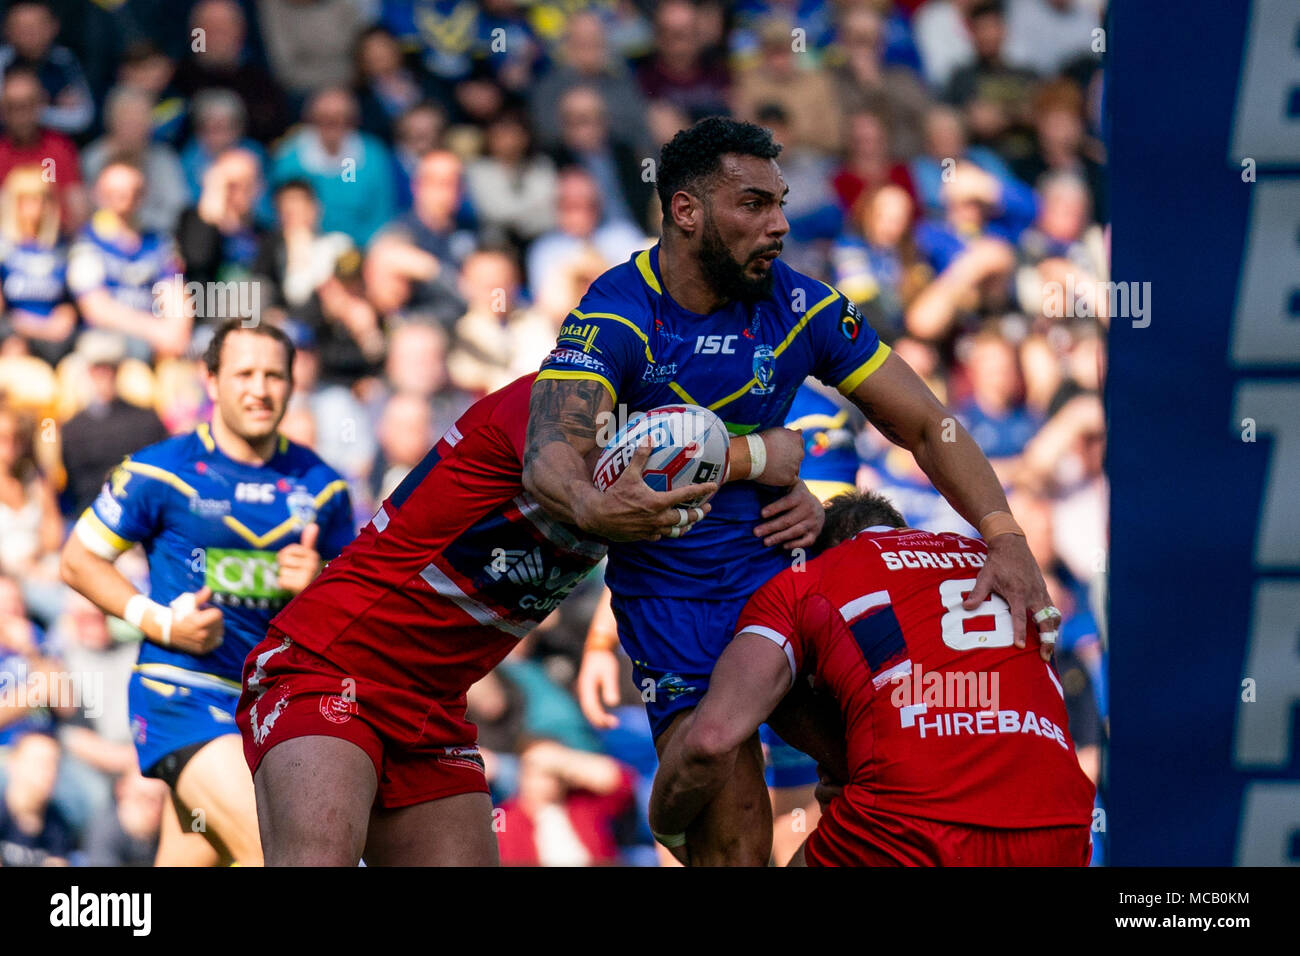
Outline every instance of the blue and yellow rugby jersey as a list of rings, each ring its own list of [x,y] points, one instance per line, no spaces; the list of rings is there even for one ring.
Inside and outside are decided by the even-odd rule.
[[[305,525],[315,520],[320,527],[316,548],[324,562],[334,558],[354,536],[352,513],[346,482],[313,452],[280,436],[277,452],[260,467],[233,461],[217,448],[206,422],[189,434],[171,438],[141,450],[118,466],[76,526],[78,537],[96,554],[111,561],[135,543],[143,544],[148,559],[151,599],[164,606],[181,594],[209,586],[224,617],[224,642],[209,655],[192,655],[143,641],[136,668],[139,673],[190,686],[221,686],[237,691],[245,657],[265,636],[269,621],[293,595],[277,586],[276,552],[299,539]]]
[[[809,384],[804,384],[798,389],[785,423],[786,427],[803,432],[804,454],[799,474],[811,491],[824,501],[839,494],[856,490],[856,477],[860,462],[856,449],[851,409],[839,404]]]
[[[81,230],[69,251],[66,282],[73,295],[78,296],[105,288],[117,303],[145,311],[153,310],[155,284],[181,274],[181,264],[175,241],[167,234],[141,231],[138,242],[122,233],[112,216],[99,212]]]
[[[785,424],[796,392],[809,374],[848,395],[881,365],[890,352],[849,300],[827,284],[798,273],[776,259],[772,294],[753,303],[733,302],[705,316],[678,305],[662,287],[657,244],[598,277],[561,329],[556,347],[543,363],[537,379],[588,379],[600,382],[629,414],[665,404],[686,402],[710,408],[720,416],[733,436]],[[611,547],[607,581],[615,593],[628,596],[700,597],[699,579],[708,578],[710,599],[743,597],[790,561],[782,547],[766,548],[753,533],[761,508],[782,495],[781,490],[745,481],[725,485],[712,500],[712,513],[684,538],[615,544]]]

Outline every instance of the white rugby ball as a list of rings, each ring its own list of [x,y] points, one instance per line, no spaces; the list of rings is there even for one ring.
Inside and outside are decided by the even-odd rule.
[[[673,490],[700,483],[713,482],[721,483],[728,467],[730,437],[723,422],[715,413],[697,405],[666,405],[633,415],[613,437],[596,463],[592,482],[602,491],[608,489],[624,471],[639,445],[649,436],[652,449],[643,471],[643,481],[655,491]],[[708,495],[687,503],[693,505],[703,504]]]

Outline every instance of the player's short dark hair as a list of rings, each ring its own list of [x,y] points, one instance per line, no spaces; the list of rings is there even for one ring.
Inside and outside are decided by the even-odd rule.
[[[661,149],[655,185],[667,220],[672,196],[681,189],[703,193],[710,179],[720,171],[720,159],[726,153],[774,160],[783,148],[773,140],[770,130],[754,124],[714,115],[701,120],[690,127],[680,131]]]
[[[234,332],[248,332],[269,337],[281,344],[286,354],[286,373],[291,380],[296,349],[288,334],[278,326],[265,322],[259,321],[253,324],[245,324],[247,320],[239,318],[227,318],[215,331],[204,353],[204,363],[209,373],[214,376],[218,374],[223,346],[228,335]]]
[[[820,551],[834,546],[852,537],[864,528],[880,525],[898,528],[906,527],[906,521],[890,500],[884,496],[873,492],[852,491],[832,497],[826,504],[825,524],[813,548]]]

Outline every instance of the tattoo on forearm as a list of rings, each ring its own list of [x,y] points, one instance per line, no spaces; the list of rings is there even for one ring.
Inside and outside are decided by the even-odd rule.
[[[594,443],[597,428],[596,415],[603,399],[604,387],[600,382],[587,380],[543,380],[534,385],[530,399],[525,458],[533,458],[545,445],[555,441],[567,441],[582,454]]]
[[[890,441],[896,445],[906,447],[906,443],[887,419],[880,415],[871,403],[859,399],[858,406],[873,426]]]

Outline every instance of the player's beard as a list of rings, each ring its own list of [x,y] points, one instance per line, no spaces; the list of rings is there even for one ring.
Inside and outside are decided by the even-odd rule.
[[[723,241],[710,212],[705,208],[698,261],[706,279],[715,291],[729,301],[736,300],[752,302],[769,296],[772,290],[774,274],[771,265],[760,278],[752,278],[746,273],[747,263],[737,262]]]

